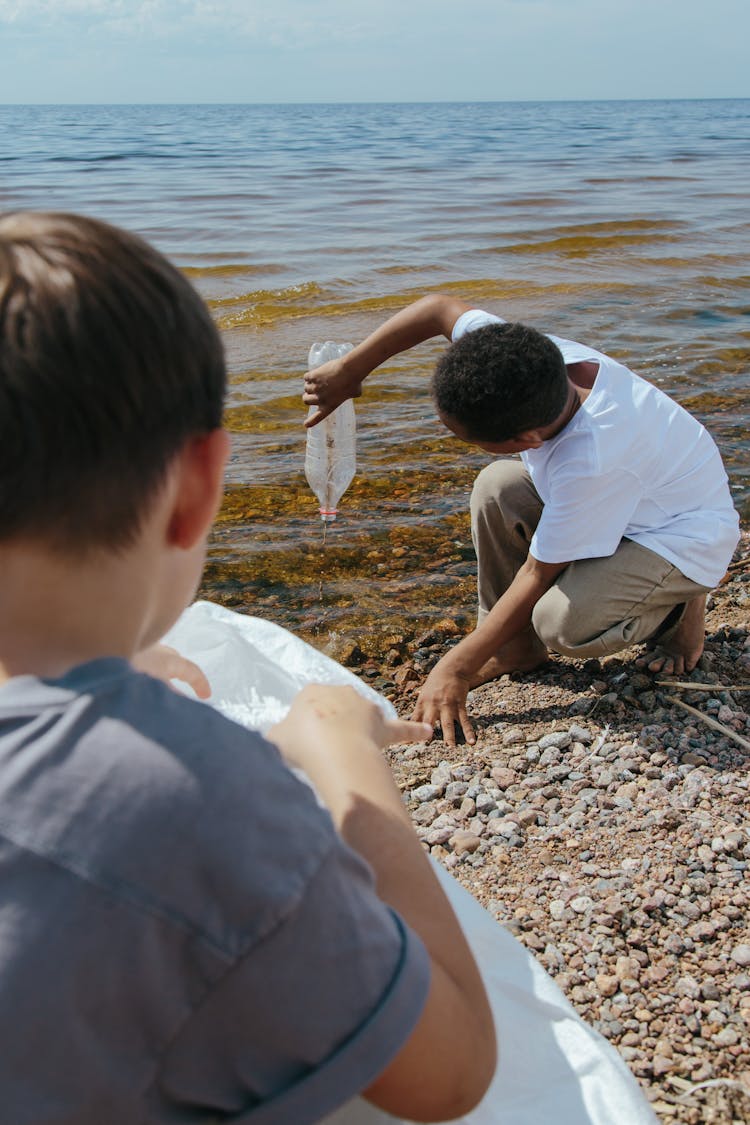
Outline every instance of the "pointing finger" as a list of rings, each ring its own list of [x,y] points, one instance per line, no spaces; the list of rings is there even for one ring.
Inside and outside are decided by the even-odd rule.
[[[388,724],[388,733],[392,743],[413,742],[427,742],[432,738],[433,732],[432,726],[425,722],[418,722],[406,720],[394,720]]]

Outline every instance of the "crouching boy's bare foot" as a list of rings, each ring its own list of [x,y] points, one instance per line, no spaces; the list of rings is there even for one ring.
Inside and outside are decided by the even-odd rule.
[[[485,662],[469,681],[472,688],[496,679],[505,674],[512,672],[528,672],[546,662],[548,653],[546,648],[537,637],[535,633],[525,633],[506,644],[492,657]]]
[[[703,653],[705,638],[705,618],[706,596],[700,595],[687,603],[683,616],[676,628],[661,638],[641,657],[636,661],[637,666],[653,673],[661,673],[667,675],[678,675],[691,672],[695,668]]]

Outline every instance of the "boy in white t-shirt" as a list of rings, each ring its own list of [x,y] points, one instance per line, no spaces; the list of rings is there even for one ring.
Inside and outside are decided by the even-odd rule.
[[[347,398],[359,396],[363,379],[389,357],[441,332],[453,342],[436,366],[432,387],[439,417],[456,436],[495,455],[521,454],[521,460],[498,460],[479,473],[471,498],[472,532],[478,559],[478,627],[437,663],[420,692],[413,717],[441,726],[445,740],[453,745],[456,722],[469,742],[475,739],[466,711],[468,689],[511,670],[530,670],[544,661],[549,649],[575,657],[603,656],[646,640],[653,646],[642,662],[655,672],[680,674],[694,668],[703,651],[705,595],[722,578],[738,540],[738,521],[718,449],[702,425],[666,395],[600,351],[501,319],[439,293],[419,300],[391,318],[349,354],[306,374],[304,401],[320,408],[306,423],[313,426]]]

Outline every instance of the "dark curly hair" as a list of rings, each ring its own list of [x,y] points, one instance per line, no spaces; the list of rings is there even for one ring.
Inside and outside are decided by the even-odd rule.
[[[432,394],[438,410],[460,422],[470,437],[482,441],[501,442],[513,439],[526,430],[548,425],[562,413],[567,399],[567,372],[562,354],[550,339],[537,330],[518,323],[491,323],[465,334],[449,347],[438,362],[432,380]]]

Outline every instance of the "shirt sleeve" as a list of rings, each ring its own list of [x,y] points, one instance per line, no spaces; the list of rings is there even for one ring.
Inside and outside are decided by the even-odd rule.
[[[471,309],[460,315],[453,327],[451,339],[454,343],[462,336],[468,332],[473,331],[488,324],[495,323],[505,323],[501,318],[480,309]]]
[[[431,962],[419,938],[376,896],[369,865],[338,839],[308,886],[305,894],[289,917],[236,964],[191,1019],[168,1053],[160,1083],[160,1095],[169,1104],[212,1106],[232,1115],[229,1120],[263,1125],[314,1122],[360,1092],[382,1072],[407,1039],[421,1015],[429,988]]]
[[[593,475],[575,461],[569,461],[561,472],[550,476],[550,493],[531,541],[530,552],[537,561],[553,564],[588,558],[609,557],[615,552],[636,509],[642,493],[642,485],[635,474],[623,469]]]

